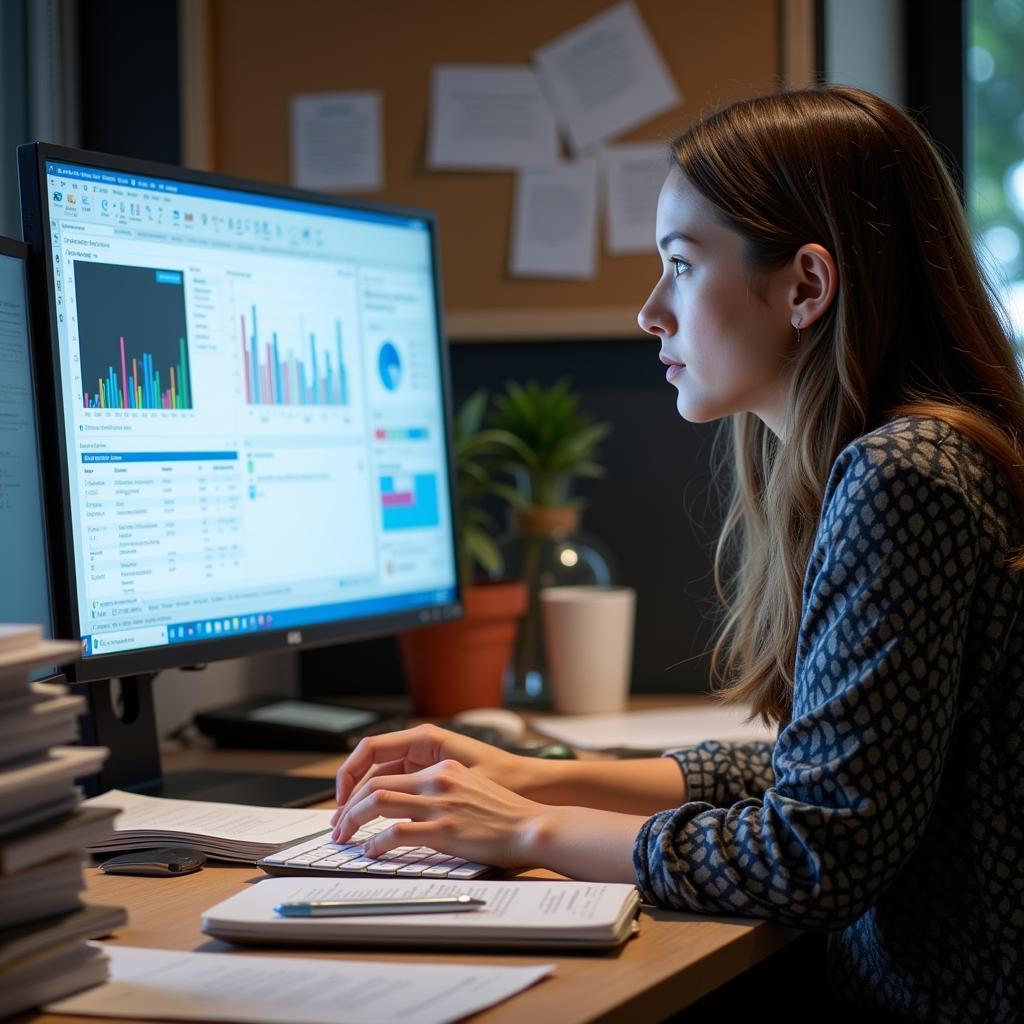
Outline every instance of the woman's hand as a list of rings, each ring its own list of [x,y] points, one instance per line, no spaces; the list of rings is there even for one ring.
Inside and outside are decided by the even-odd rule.
[[[362,739],[339,769],[337,775],[336,796],[339,807],[331,819],[331,824],[336,825],[341,817],[343,805],[356,803],[366,795],[366,786],[371,780],[384,776],[411,775],[448,760],[476,769],[479,775],[515,792],[522,792],[535,772],[539,770],[535,759],[514,755],[491,745],[442,729],[436,725],[426,724],[410,729],[368,737]]]
[[[363,824],[377,817],[406,818],[365,842],[366,856],[379,857],[393,848],[425,846],[469,860],[506,868],[535,866],[534,835],[540,822],[551,809],[519,795],[491,780],[480,767],[470,767],[448,757],[406,774],[378,774],[363,781],[338,813],[333,842],[346,843]],[[442,730],[433,729],[426,739],[410,744],[403,763],[432,760],[436,745],[448,742]],[[471,757],[475,750],[467,746],[463,752]],[[476,741],[454,738],[475,746]]]

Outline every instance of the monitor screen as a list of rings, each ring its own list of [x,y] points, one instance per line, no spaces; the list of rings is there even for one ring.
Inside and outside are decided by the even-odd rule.
[[[180,664],[288,643],[372,633],[458,613],[446,362],[440,323],[434,223],[429,213],[337,201],[306,193],[123,161],[92,162],[88,153],[53,158],[39,146],[40,234],[47,269],[67,518],[68,575],[74,625],[83,641],[83,664],[131,652],[165,652],[156,664]]]
[[[44,533],[39,444],[31,353],[25,251],[22,245],[0,239],[0,535],[3,539],[3,584],[0,588],[0,621],[41,623],[45,636],[52,636],[46,540]]]

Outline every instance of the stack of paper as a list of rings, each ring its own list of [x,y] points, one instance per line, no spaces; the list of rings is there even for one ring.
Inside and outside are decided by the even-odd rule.
[[[278,851],[330,830],[331,810],[275,808],[154,797],[114,790],[86,801],[86,809],[110,808],[122,811],[114,823],[115,832],[88,846],[91,852],[127,851],[162,846],[186,845],[203,851],[207,856],[223,860],[253,863]]]
[[[108,752],[100,748],[54,746],[77,738],[83,699],[69,694],[64,686],[29,681],[34,669],[68,660],[79,652],[78,643],[45,641],[39,626],[0,624],[0,1017],[20,1012],[106,979],[106,959],[83,940],[107,933],[126,918],[119,908],[81,906],[80,895],[84,885],[81,863],[84,848],[112,830],[113,810],[79,810],[80,795],[74,779],[98,772]]]

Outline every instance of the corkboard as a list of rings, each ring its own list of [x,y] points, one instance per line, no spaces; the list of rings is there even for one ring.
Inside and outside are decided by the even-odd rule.
[[[287,184],[289,173],[288,102],[293,93],[374,88],[383,93],[385,189],[368,197],[427,208],[438,212],[448,327],[451,337],[474,340],[522,337],[624,337],[639,334],[634,318],[660,270],[653,247],[650,255],[610,256],[601,251],[596,279],[581,282],[513,279],[506,272],[514,178],[512,173],[437,173],[425,168],[430,70],[435,63],[528,63],[532,50],[608,6],[609,0],[522,0],[504,5],[469,0],[394,0],[375,4],[339,0],[210,0],[206,13],[211,169],[228,174]],[[683,104],[616,141],[646,141],[669,138],[706,111],[734,99],[778,89],[781,77],[779,0],[638,0],[638,5],[683,95]]]

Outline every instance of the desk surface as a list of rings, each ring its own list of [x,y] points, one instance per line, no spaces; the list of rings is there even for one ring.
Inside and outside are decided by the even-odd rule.
[[[130,919],[111,942],[145,947],[202,951],[238,951],[258,955],[271,955],[442,963],[450,962],[518,965],[555,963],[555,974],[531,989],[472,1018],[478,1024],[506,1024],[556,1020],[563,1024],[590,1022],[656,1022],[696,1000],[788,944],[802,933],[766,923],[736,918],[713,918],[648,909],[641,913],[639,934],[614,953],[603,955],[542,956],[513,954],[325,951],[244,949],[204,937],[200,930],[200,913],[241,888],[266,876],[253,867],[210,865],[194,875],[168,879],[102,875],[95,869],[87,869],[87,901],[125,906]],[[334,775],[339,757],[282,752],[192,751],[164,758],[169,770],[204,767],[291,771],[308,775]],[[65,1024],[72,1020],[96,1022],[97,1018],[38,1015],[32,1024]],[[545,872],[527,872],[541,877],[558,877]]]

